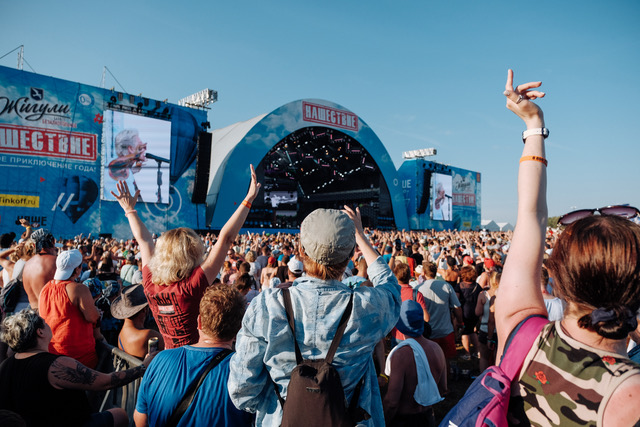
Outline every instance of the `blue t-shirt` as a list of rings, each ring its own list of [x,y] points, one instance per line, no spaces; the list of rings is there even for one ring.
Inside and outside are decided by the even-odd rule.
[[[148,426],[165,425],[190,385],[197,380],[212,358],[220,352],[222,348],[205,348],[185,346],[179,348],[164,350],[158,354],[147,369],[140,385],[136,407],[136,411],[148,415]],[[177,426],[199,425],[214,426],[250,426],[253,418],[252,414],[238,410],[230,400],[227,387],[227,382],[229,375],[229,355],[210,371]]]

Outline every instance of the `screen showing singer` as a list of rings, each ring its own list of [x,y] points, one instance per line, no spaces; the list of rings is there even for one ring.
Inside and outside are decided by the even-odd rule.
[[[117,193],[116,186],[117,181],[122,180],[127,182],[131,193],[140,190],[140,202],[169,204],[171,122],[163,120],[108,110],[104,112],[103,139],[103,184],[102,199],[107,200],[116,200],[110,191]]]
[[[437,220],[452,221],[452,176],[436,173],[432,174],[432,187],[431,220]]]

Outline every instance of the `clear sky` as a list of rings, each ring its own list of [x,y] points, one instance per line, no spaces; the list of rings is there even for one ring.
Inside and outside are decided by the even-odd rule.
[[[378,134],[398,168],[405,150],[433,147],[439,151],[435,161],[482,173],[482,218],[516,223],[516,176],[524,124],[506,108],[503,93],[507,69],[513,67],[517,84],[540,79],[547,97],[540,101],[551,135],[547,141],[549,216],[559,215],[577,208],[627,203],[640,207],[640,83],[640,1],[634,0],[604,2],[600,0],[515,2],[463,0],[367,1],[143,1],[66,1],[0,0],[0,57],[20,45],[25,45],[25,70],[99,86],[105,64],[120,84],[107,73],[106,86],[160,100],[167,98],[172,102],[207,87],[219,91],[219,100],[208,114],[213,130],[266,113],[301,98],[321,98],[337,103],[359,115]],[[16,67],[16,52],[0,60],[0,65]]]

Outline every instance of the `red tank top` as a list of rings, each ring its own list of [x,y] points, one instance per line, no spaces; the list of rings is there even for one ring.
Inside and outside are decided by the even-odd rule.
[[[49,345],[49,350],[51,354],[68,356],[77,360],[86,366],[92,369],[96,367],[98,360],[95,348],[95,340],[93,334],[93,324],[86,321],[80,309],[71,302],[67,293],[66,288],[68,281],[50,281],[44,286],[39,299],[39,313],[51,328],[53,333],[53,337]]]

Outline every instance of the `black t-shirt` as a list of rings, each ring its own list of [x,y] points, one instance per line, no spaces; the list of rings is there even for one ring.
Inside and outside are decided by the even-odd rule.
[[[413,253],[409,256],[415,260],[416,266],[421,265],[424,259],[424,257],[419,253]]]
[[[0,364],[0,408],[12,411],[19,414],[26,422],[28,426],[79,426],[85,423],[91,415],[90,406],[84,390],[59,390],[50,385],[48,378],[48,372],[51,365],[59,356],[44,352],[24,359],[16,359],[14,355]]]

